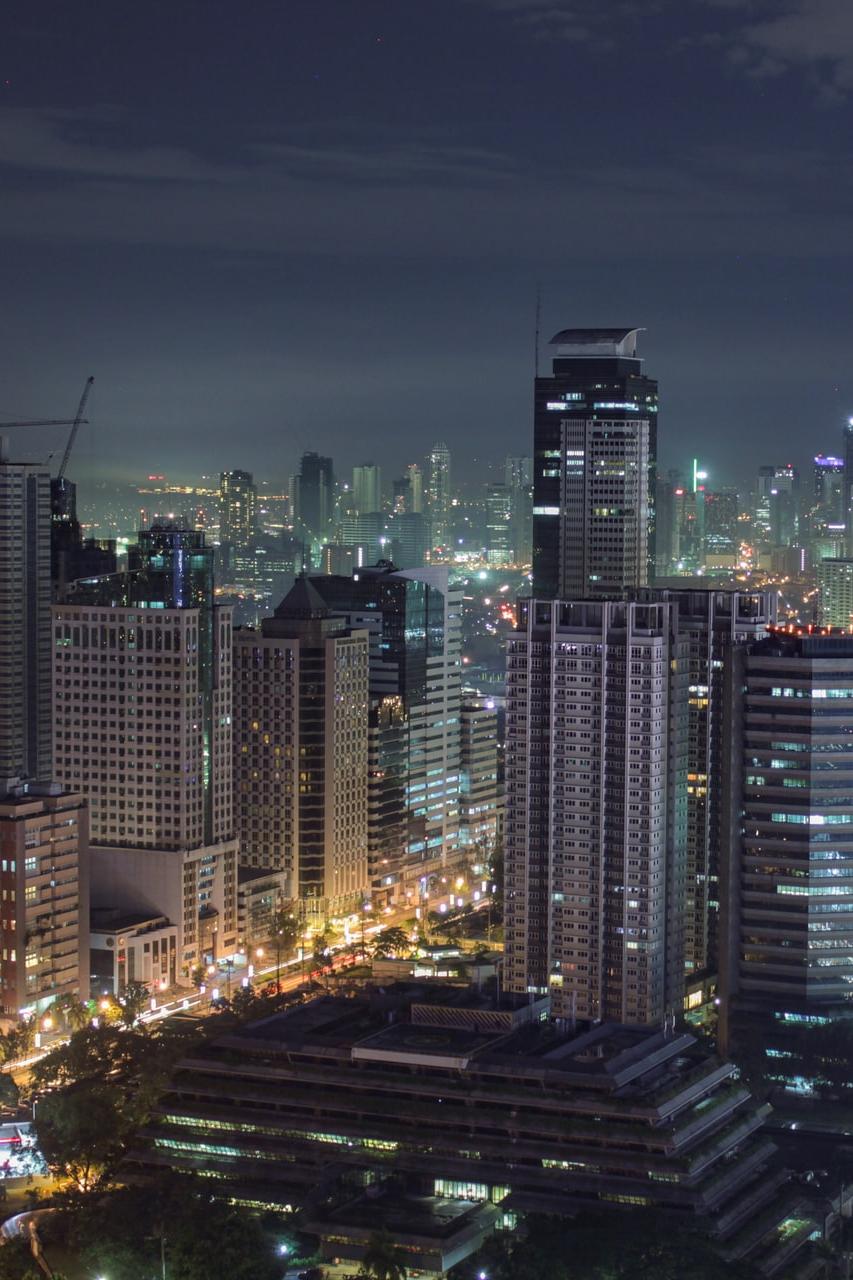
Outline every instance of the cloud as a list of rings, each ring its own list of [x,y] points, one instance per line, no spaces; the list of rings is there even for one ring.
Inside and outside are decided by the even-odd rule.
[[[781,4],[776,0],[771,9],[762,5],[763,15],[743,23],[733,37],[732,50],[739,54],[741,65],[751,74],[764,75],[799,69],[809,72],[819,93],[830,99],[847,94],[853,87],[853,9],[848,0],[784,0]]]

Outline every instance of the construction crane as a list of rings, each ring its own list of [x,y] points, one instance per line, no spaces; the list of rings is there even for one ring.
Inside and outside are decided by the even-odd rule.
[[[89,376],[87,380],[82,394],[56,478],[58,483],[62,481],[69,459],[79,426],[83,420],[83,414],[94,380],[94,376]]]
[[[37,419],[0,422],[0,432],[14,428],[61,426],[70,426],[71,430],[56,479],[61,481],[68,463],[70,455],[79,426],[88,423],[88,419],[82,416],[95,378],[91,375],[87,380],[78,407],[75,417],[71,419]]]

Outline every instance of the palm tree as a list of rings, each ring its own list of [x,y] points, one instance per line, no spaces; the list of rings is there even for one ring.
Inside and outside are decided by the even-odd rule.
[[[373,952],[374,958],[383,958],[387,956],[398,956],[411,954],[413,945],[408,934],[403,928],[396,926],[391,926],[380,931],[375,938]]]
[[[398,1247],[388,1232],[383,1230],[372,1234],[368,1240],[362,1261],[360,1274],[373,1280],[407,1280],[408,1271],[405,1262],[404,1251]]]

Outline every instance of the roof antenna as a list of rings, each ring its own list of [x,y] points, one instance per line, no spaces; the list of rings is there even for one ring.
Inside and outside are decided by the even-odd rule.
[[[540,365],[539,358],[541,307],[541,284],[537,283],[536,294],[535,327],[534,358],[535,356],[535,377],[538,378]]]

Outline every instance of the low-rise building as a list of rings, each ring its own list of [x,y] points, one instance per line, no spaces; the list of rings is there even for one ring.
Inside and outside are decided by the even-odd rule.
[[[402,984],[352,999],[324,997],[217,1039],[179,1064],[135,1164],[191,1170],[226,1184],[236,1200],[302,1211],[339,1244],[342,1257],[359,1257],[350,1232],[325,1230],[366,1187],[418,1197],[436,1197],[499,1206],[502,1214],[654,1206],[690,1223],[699,1218],[729,1257],[761,1259],[762,1274],[775,1274],[775,1254],[788,1258],[794,1236],[803,1243],[814,1226],[795,1191],[779,1202],[776,1192],[788,1179],[762,1126],[769,1109],[756,1103],[734,1066],[711,1056],[690,1033],[608,1024],[577,1033],[565,1021],[547,1020],[547,997],[531,1004],[525,997],[496,1002],[468,987]],[[370,1202],[365,1200],[357,1227],[370,1223]]]

